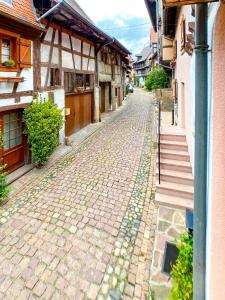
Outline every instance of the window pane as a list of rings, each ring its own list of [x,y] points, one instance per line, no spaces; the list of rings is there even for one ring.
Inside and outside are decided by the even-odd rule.
[[[10,59],[10,40],[6,39],[2,39],[2,47],[1,51],[2,49],[1,54],[2,52],[1,62],[3,63],[8,60]]]
[[[17,136],[20,136],[21,134],[21,128],[17,128],[16,133]]]
[[[4,150],[8,150],[9,148],[9,141],[5,141],[4,144]]]
[[[8,132],[9,130],[9,123],[4,123],[4,132]]]
[[[12,121],[16,120],[17,116],[17,114],[15,113],[11,113],[10,116],[10,121]]]
[[[10,148],[17,146],[16,145],[16,139],[12,139],[14,140],[10,140]]]
[[[15,121],[10,123],[10,128],[11,130],[17,128],[18,126],[17,122]]]
[[[4,123],[7,122],[9,122],[9,115],[7,114],[8,115],[4,115],[3,118]]]
[[[15,139],[16,137],[16,131],[14,130],[12,131],[10,131],[10,139]]]
[[[9,139],[9,132],[5,132],[7,133],[4,133],[3,138],[4,141],[8,141]]]
[[[22,139],[21,136],[18,136],[16,139],[16,145],[20,145],[22,143]]]

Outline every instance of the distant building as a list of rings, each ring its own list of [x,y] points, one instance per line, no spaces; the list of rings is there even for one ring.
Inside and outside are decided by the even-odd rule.
[[[148,46],[144,48],[141,52],[141,53],[136,55],[137,59],[134,63],[133,66],[135,74],[135,77],[138,78],[138,82],[140,87],[143,87],[145,83],[145,80],[150,70],[149,57],[150,59],[151,52],[151,48],[149,44]]]

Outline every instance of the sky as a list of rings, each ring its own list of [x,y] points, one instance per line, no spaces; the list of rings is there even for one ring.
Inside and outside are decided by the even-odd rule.
[[[145,4],[144,0],[76,0],[77,2],[86,13],[94,22],[94,23],[108,34],[115,37],[126,47],[131,51],[133,56],[141,51],[144,47],[148,45],[149,41],[150,21],[148,13]]]

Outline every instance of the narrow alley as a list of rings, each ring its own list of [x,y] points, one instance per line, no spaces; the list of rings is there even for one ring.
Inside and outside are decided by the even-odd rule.
[[[112,119],[64,157],[56,164],[43,173],[40,177],[16,196],[9,206],[2,207],[0,218],[0,299],[55,299],[122,299],[132,299],[136,300],[148,295],[148,286],[156,212],[151,200],[154,194],[155,142],[155,105],[149,94],[141,90],[137,90],[129,97],[124,106]]]

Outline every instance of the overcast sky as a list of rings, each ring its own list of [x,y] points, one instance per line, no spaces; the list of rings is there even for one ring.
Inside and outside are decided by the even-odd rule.
[[[77,0],[79,4],[91,19],[95,22],[97,26],[104,30],[108,35],[114,36],[128,48],[132,53],[134,55],[140,52],[143,47],[147,45],[149,41],[150,21],[147,10],[145,6],[144,0]]]

